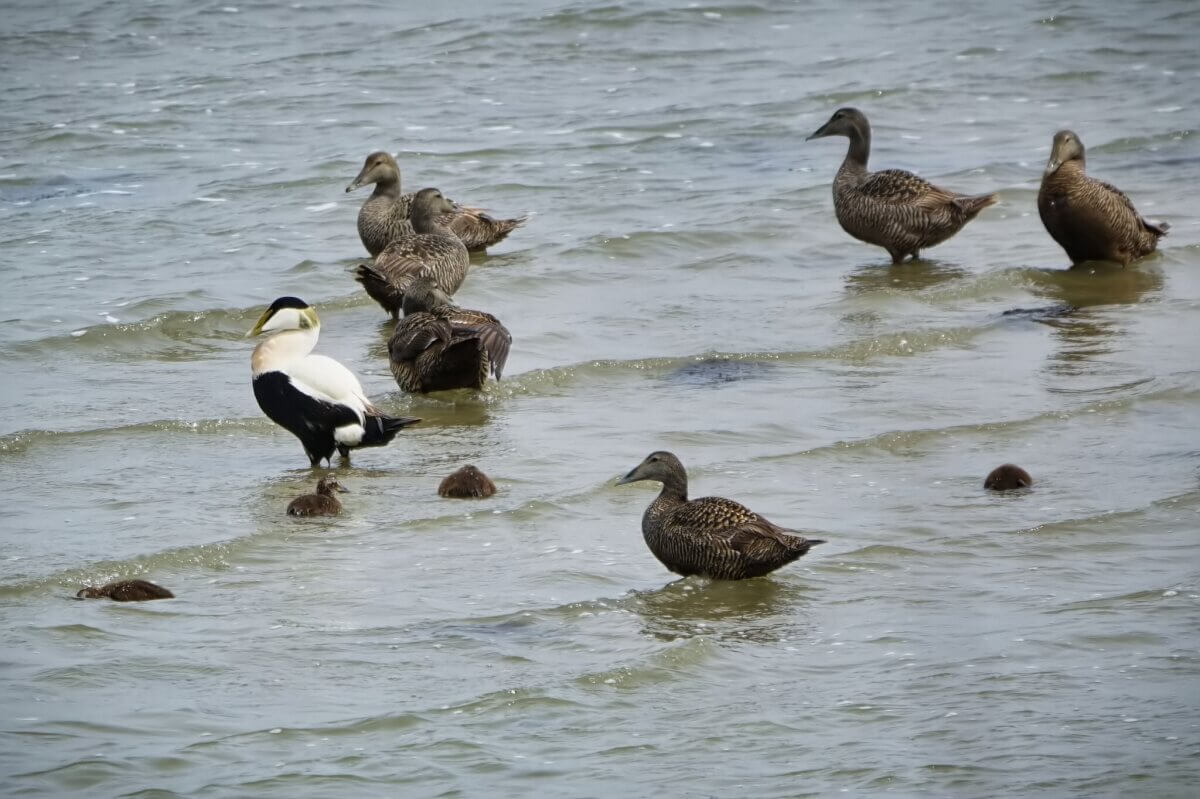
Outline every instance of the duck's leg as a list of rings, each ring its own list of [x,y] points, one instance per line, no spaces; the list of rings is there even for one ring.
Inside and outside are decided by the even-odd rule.
[[[901,263],[904,257],[904,253],[894,248],[888,247],[887,249],[892,259],[893,266]]]

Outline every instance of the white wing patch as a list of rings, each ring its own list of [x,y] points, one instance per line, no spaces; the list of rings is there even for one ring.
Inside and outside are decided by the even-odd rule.
[[[369,403],[357,378],[347,368],[337,361],[326,356],[313,354],[288,364],[282,370],[296,388],[318,399],[348,407],[355,411],[363,422]],[[357,427],[359,441],[363,432],[361,425]],[[335,439],[341,440],[335,432]]]

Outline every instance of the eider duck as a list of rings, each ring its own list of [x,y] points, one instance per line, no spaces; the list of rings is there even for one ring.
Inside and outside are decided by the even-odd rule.
[[[490,497],[496,493],[496,487],[492,480],[485,474],[473,465],[465,465],[442,480],[438,488],[438,495],[445,498],[483,498]]]
[[[740,504],[729,499],[710,497],[687,500],[687,473],[676,456],[669,452],[656,451],[617,482],[618,486],[647,479],[663,483],[662,491],[645,511],[642,521],[644,539],[652,553],[671,571],[684,576],[701,575],[715,579],[734,580],[762,576],[801,557],[813,546],[826,542],[818,539],[809,539],[774,524]]]
[[[387,416],[368,401],[358,380],[345,366],[327,356],[310,354],[319,337],[320,323],[314,308],[296,297],[281,297],[273,302],[248,333],[247,338],[266,332],[274,334],[254,348],[251,358],[253,388],[258,405],[270,419],[299,438],[314,468],[323,460],[329,461],[335,449],[347,460],[351,449],[387,445],[402,428],[420,421],[416,418]]]
[[[460,308],[450,303],[449,299],[429,276],[418,276],[409,284],[403,299],[404,318],[398,323],[388,344],[390,367],[398,385],[405,391],[421,393],[459,388],[481,389],[491,373],[499,381],[509,350],[512,336],[496,317],[481,311]]]
[[[135,579],[133,580],[112,582],[98,587],[87,586],[77,592],[76,597],[81,599],[94,598],[107,598],[117,602],[144,601],[174,598],[174,594],[165,588],[145,580]]]
[[[1054,135],[1050,157],[1044,172],[1038,197],[1039,214],[1048,232],[1067,253],[1073,264],[1094,260],[1112,261],[1127,266],[1132,260],[1146,256],[1156,249],[1159,238],[1167,233],[1169,224],[1149,221],[1142,217],[1125,194],[1110,184],[1087,176],[1085,172],[1085,149],[1079,137],[1071,130],[1061,130]]]
[[[302,495],[291,501],[287,507],[286,511],[288,515],[297,516],[327,516],[336,515],[341,512],[342,504],[334,495],[335,491],[344,493],[349,490],[344,488],[333,475],[325,475],[318,482],[315,493]]]
[[[989,473],[985,479],[984,486],[985,490],[1005,491],[1028,487],[1033,484],[1033,480],[1027,471],[1013,464],[1003,464]]]
[[[359,174],[345,189],[350,192],[364,185],[375,184],[374,192],[361,208],[358,215],[357,226],[361,241],[372,256],[378,255],[393,239],[414,233],[409,218],[413,194],[402,194],[400,188],[400,173],[398,165],[390,154],[381,151],[372,153],[367,157]],[[470,252],[482,252],[506,238],[509,233],[526,221],[525,217],[498,220],[477,208],[454,205],[441,220],[463,243]]]
[[[361,264],[356,271],[356,277],[370,296],[395,318],[402,306],[404,293],[410,280],[417,275],[429,275],[447,295],[452,295],[461,285],[467,273],[469,258],[466,248],[440,221],[444,212],[453,206],[436,188],[426,188],[417,193],[411,206],[411,219],[415,233],[394,239],[376,258],[373,265]]]
[[[854,108],[841,108],[827,122],[806,140],[835,135],[847,136],[850,141],[847,154],[835,177],[833,191],[836,216],[843,230],[859,240],[886,248],[896,265],[909,255],[916,260],[920,250],[939,244],[954,235],[983,209],[996,202],[995,195],[989,194],[971,196],[953,193],[933,185],[911,172],[893,169],[871,172],[867,168],[871,138],[869,122],[862,112]]]

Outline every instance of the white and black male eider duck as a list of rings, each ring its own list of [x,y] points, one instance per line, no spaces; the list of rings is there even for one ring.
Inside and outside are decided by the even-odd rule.
[[[299,438],[313,466],[331,458],[335,449],[347,460],[351,449],[387,445],[403,427],[421,421],[416,418],[387,416],[368,401],[358,380],[345,366],[328,356],[310,354],[319,338],[320,322],[314,308],[296,297],[281,297],[271,304],[246,336],[274,333],[255,347],[251,356],[252,382],[257,402],[267,417]]]

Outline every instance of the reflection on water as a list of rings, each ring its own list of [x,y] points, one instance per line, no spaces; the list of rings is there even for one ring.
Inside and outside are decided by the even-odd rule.
[[[663,376],[663,381],[680,385],[701,387],[720,385],[726,383],[752,379],[762,376],[774,368],[774,364],[760,361],[715,357],[698,359]]]
[[[801,586],[770,577],[738,581],[713,581],[693,577],[674,581],[658,590],[631,593],[627,606],[642,617],[645,632],[663,640],[672,640],[700,635],[719,640],[774,642],[802,635],[811,627],[801,610],[807,602],[806,590]]]
[[[917,291],[967,277],[969,273],[959,265],[931,260],[915,260],[896,265],[862,264],[848,275],[846,281],[848,291],[854,294],[865,294],[892,291]]]

